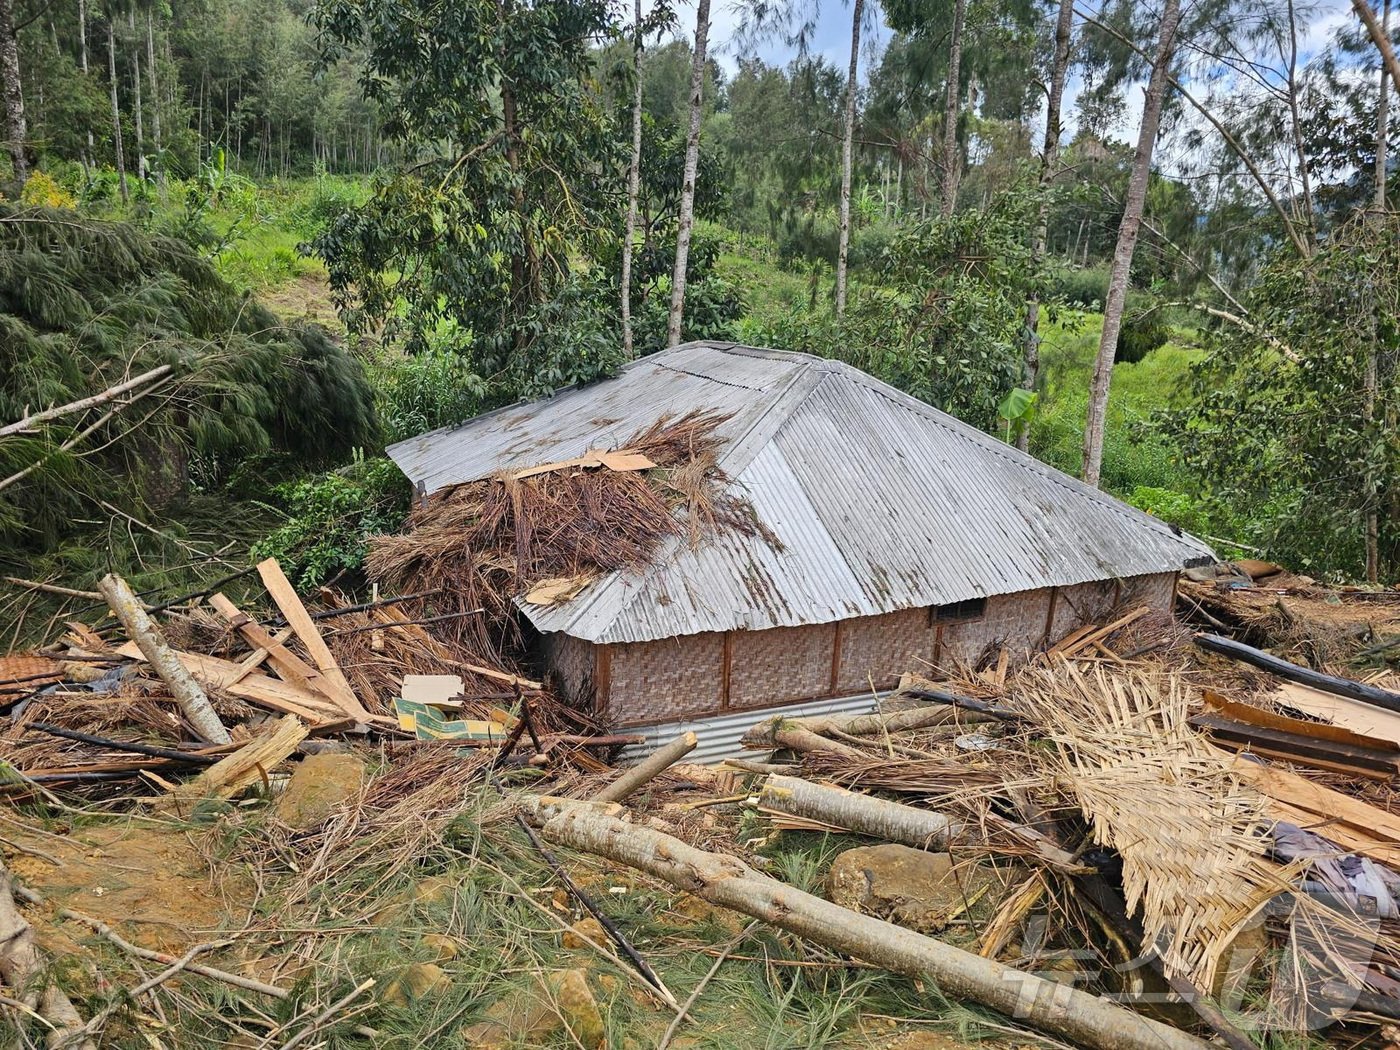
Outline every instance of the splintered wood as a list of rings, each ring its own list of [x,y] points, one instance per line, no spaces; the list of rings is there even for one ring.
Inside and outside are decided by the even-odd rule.
[[[1163,673],[1085,671],[1063,662],[1057,667],[1032,669],[1018,684],[1017,704],[1042,725],[1056,747],[1046,758],[1053,780],[1072,795],[1093,828],[1096,843],[1117,850],[1122,859],[1124,893],[1129,911],[1142,917],[1146,944],[1155,945],[1168,974],[1188,977],[1199,987],[1210,987],[1223,953],[1257,910],[1286,887],[1281,870],[1266,858],[1268,820],[1262,795],[1240,783],[1226,759],[1189,725],[1186,688],[1179,677]]]

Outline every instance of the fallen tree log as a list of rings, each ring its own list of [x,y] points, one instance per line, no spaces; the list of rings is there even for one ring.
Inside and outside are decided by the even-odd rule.
[[[805,726],[802,721],[776,716],[752,726],[740,740],[743,747],[755,749],[770,749],[784,748],[801,753],[816,751],[828,751],[861,761],[869,757],[858,749],[826,737]]]
[[[1400,694],[1375,686],[1331,675],[1298,665],[1243,643],[1216,635],[1196,634],[1194,638],[1195,644],[1204,650],[1252,665],[1284,679],[1327,692],[1357,700],[1395,712],[1400,712]]]
[[[759,794],[760,807],[795,817],[815,820],[860,834],[918,848],[941,847],[959,839],[966,839],[969,829],[936,811],[914,807],[833,786],[816,784],[796,777],[773,775],[768,777]],[[1047,866],[1067,874],[1075,874],[1088,870],[1070,854],[1035,830],[997,817],[988,823],[1032,853]]]
[[[962,832],[962,827],[943,814],[932,810],[921,809],[832,786],[820,785],[795,777],[783,775],[769,775],[758,796],[760,806],[792,816],[813,819],[861,834],[919,848],[945,846]]]
[[[642,762],[624,771],[620,777],[593,796],[593,802],[621,802],[692,751],[698,745],[698,738],[694,732],[687,731],[656,751]]]
[[[232,740],[206,695],[166,641],[156,625],[124,579],[109,573],[99,582],[99,590],[140,651],[170,689],[186,718],[199,736],[208,743],[227,744]]]
[[[837,951],[901,974],[931,979],[946,996],[978,1002],[1027,1025],[1100,1050],[1205,1050],[1210,1045],[1193,1035],[1139,1015],[1099,997],[1006,966],[882,920],[858,914],[756,872],[734,858],[705,852],[660,832],[602,815],[586,807],[526,796],[523,809],[548,841],[598,855],[642,871],[717,905],[738,911]]]

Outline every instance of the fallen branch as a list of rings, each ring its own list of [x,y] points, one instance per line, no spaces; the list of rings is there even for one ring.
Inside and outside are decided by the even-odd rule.
[[[232,740],[206,695],[172,649],[124,579],[110,573],[99,583],[99,589],[137,647],[168,686],[188,721],[202,739],[214,744],[227,744]]]
[[[53,1045],[57,1048],[65,1047],[97,1034],[105,1022],[123,1006],[125,1001],[133,1002],[187,968],[197,955],[225,946],[233,942],[224,940],[198,944],[194,946],[160,973],[134,987],[117,1002],[111,1004],[93,1016],[81,1030],[72,1033]]]
[[[73,589],[49,583],[8,576],[0,577],[4,582],[24,589],[33,590],[65,597],[79,598],[87,600],[102,601],[102,595],[98,592]]]
[[[622,776],[594,795],[593,802],[621,802],[692,751],[699,743],[695,733],[687,731],[659,749],[642,762],[624,771]]]
[[[675,1034],[701,993],[731,954],[758,923],[754,921],[747,926],[716,956],[714,963],[696,985],[673,1019],[657,1045],[656,1050],[666,1050]]]
[[[671,836],[597,813],[583,805],[567,805],[553,817],[538,798],[526,797],[525,809],[549,841],[607,858],[649,874],[715,904],[736,910],[832,949],[877,964],[890,971],[933,980],[947,997],[973,1000],[1033,1027],[1099,1050],[1206,1050],[1208,1044],[1192,1035],[1134,1013],[1098,997],[989,960],[890,923],[855,913],[754,871],[734,858],[701,851]]]
[[[49,977],[30,925],[19,912],[14,900],[16,887],[4,865],[0,862],[0,979],[21,997],[27,1011],[41,1013],[50,1029],[45,1044],[54,1047],[68,1043],[74,1036],[79,1050],[96,1050],[96,1045],[85,1033],[83,1019],[66,995]]]
[[[751,727],[740,740],[743,747],[755,749],[774,749],[783,748],[801,753],[817,751],[828,751],[854,759],[863,759],[868,756],[858,749],[823,736],[804,725],[801,721],[781,716],[776,716]]]
[[[1400,712],[1400,694],[1375,686],[1331,675],[1298,665],[1235,640],[1213,635],[1197,634],[1193,640],[1202,649],[1246,663],[1285,679],[1319,690],[1377,706],[1393,712]]]
[[[322,1028],[355,999],[376,985],[376,979],[369,978],[319,1014],[304,1028],[281,1046],[279,1050],[289,1050],[303,1042]]]
[[[0,427],[0,438],[30,430],[50,420],[81,411],[112,400],[131,390],[161,378],[174,370],[171,365],[163,365],[111,387],[97,394],[32,414],[14,422]]]

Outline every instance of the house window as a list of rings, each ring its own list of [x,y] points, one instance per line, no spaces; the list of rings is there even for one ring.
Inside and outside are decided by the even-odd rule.
[[[933,619],[935,623],[954,623],[978,620],[984,617],[986,610],[986,597],[981,597],[935,607]]]

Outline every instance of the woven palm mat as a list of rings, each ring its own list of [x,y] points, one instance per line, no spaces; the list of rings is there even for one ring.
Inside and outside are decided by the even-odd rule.
[[[1187,689],[1179,677],[1165,672],[1084,670],[1063,662],[1058,667],[1027,669],[1014,690],[1017,706],[1038,722],[1055,747],[1037,750],[1048,780],[1075,802],[1091,825],[1096,844],[1117,850],[1122,859],[1124,892],[1129,912],[1141,917],[1147,944],[1155,945],[1168,972],[1190,978],[1199,987],[1211,987],[1215,970],[1237,932],[1258,909],[1286,888],[1285,871],[1265,858],[1270,822],[1263,814],[1264,799],[1232,777],[1224,761],[1188,723]]]

